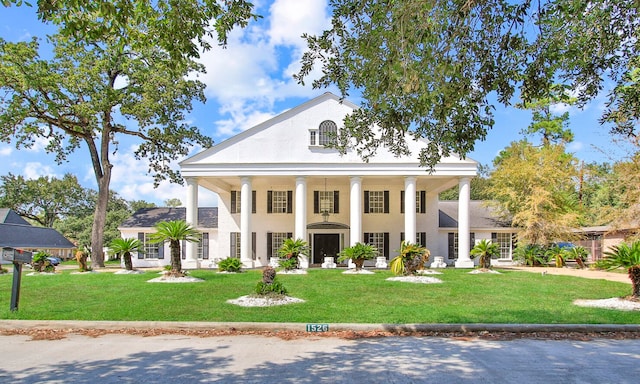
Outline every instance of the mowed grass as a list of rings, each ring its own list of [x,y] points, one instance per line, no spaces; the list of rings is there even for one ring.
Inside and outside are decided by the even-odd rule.
[[[640,311],[624,311],[581,307],[571,304],[576,299],[602,299],[625,296],[631,293],[631,285],[623,283],[507,270],[499,274],[469,274],[467,270],[448,269],[436,276],[444,282],[439,284],[421,284],[387,281],[393,275],[388,271],[377,271],[371,275],[342,274],[343,270],[312,269],[305,275],[277,275],[289,292],[289,296],[305,299],[304,303],[270,307],[242,307],[227,303],[229,299],[251,294],[262,275],[260,270],[251,270],[238,274],[223,274],[206,270],[192,271],[191,275],[205,280],[198,283],[148,283],[159,274],[153,271],[137,275],[118,275],[108,272],[85,274],[71,274],[69,270],[55,275],[22,276],[19,311],[10,312],[12,275],[0,275],[0,319],[156,321],[273,322],[330,323],[513,323],[640,324]]]

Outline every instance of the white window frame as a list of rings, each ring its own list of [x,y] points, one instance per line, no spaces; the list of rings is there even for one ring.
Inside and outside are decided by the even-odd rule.
[[[384,191],[369,191],[369,209],[368,213],[384,213],[385,203],[384,195]]]
[[[155,243],[151,242],[149,238],[153,233],[144,233],[143,255],[144,259],[159,259],[160,246],[164,246],[164,242],[160,243]]]

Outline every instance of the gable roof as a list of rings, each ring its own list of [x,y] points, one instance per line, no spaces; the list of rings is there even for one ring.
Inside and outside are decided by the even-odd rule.
[[[470,201],[469,208],[469,225],[471,229],[511,228],[511,223],[502,219],[496,208],[486,205],[486,201]],[[439,201],[439,228],[458,228],[458,201]]]
[[[31,225],[30,224],[13,210],[9,208],[0,208],[0,223],[11,224]]]
[[[119,228],[147,228],[152,227],[157,223],[163,221],[186,220],[186,207],[155,207],[153,208],[142,208],[138,210],[121,224]],[[198,227],[203,228],[218,228],[218,207],[198,207]]]
[[[183,177],[224,177],[293,175],[304,176],[327,175],[346,176],[357,174],[365,176],[385,174],[410,175],[422,176],[426,173],[425,168],[421,166],[418,157],[420,150],[427,147],[428,143],[425,139],[415,139],[408,134],[406,142],[411,155],[397,156],[384,146],[377,148],[374,154],[366,161],[354,150],[348,149],[344,155],[336,149],[310,143],[310,132],[316,132],[324,121],[333,121],[340,128],[345,117],[353,112],[358,106],[330,93],[325,93],[223,141],[179,163]],[[468,158],[462,159],[454,155],[442,159],[435,167],[433,174],[437,176],[475,176],[477,171],[477,162]]]
[[[42,249],[61,248],[70,249],[77,247],[53,228],[40,227],[29,225],[0,223],[0,247],[8,247],[21,249],[25,248],[32,249]]]

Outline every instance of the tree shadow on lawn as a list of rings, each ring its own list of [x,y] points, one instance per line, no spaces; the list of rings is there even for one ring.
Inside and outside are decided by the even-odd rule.
[[[0,370],[0,381],[26,383],[59,382],[88,383],[191,383],[204,382],[227,383],[337,383],[374,382],[413,383],[427,380],[431,382],[456,382],[467,381],[486,382],[535,378],[540,382],[554,382],[571,372],[575,381],[592,381],[594,372],[609,374],[613,368],[592,359],[580,359],[589,344],[569,342],[552,344],[543,340],[519,340],[504,342],[456,339],[406,337],[393,337],[349,340],[311,336],[305,339],[284,340],[273,337],[250,336],[201,338],[176,335],[164,335],[166,343],[160,346],[161,351],[145,351],[146,339],[134,336],[109,335],[89,340],[96,346],[84,352],[86,356],[75,359],[58,355],[54,358],[32,359],[38,364],[24,371],[9,371],[6,367]],[[616,371],[634,372],[638,360],[632,356],[640,353],[640,344],[612,344],[598,346],[600,354],[616,355]],[[49,356],[47,349],[60,352],[57,344],[70,342],[66,340],[50,341],[30,341],[39,352],[36,356]],[[107,343],[102,337],[122,337],[123,345],[130,345],[129,350],[117,350],[116,356],[107,356],[109,348],[100,348]],[[638,352],[630,352],[630,347]]]

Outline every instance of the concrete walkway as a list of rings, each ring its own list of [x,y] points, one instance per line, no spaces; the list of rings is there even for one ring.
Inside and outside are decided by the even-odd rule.
[[[631,284],[631,281],[626,273],[622,273],[588,269],[544,267],[500,267],[503,269],[523,271],[535,273],[544,273],[554,275],[564,275],[573,276],[591,279],[602,279]]]

